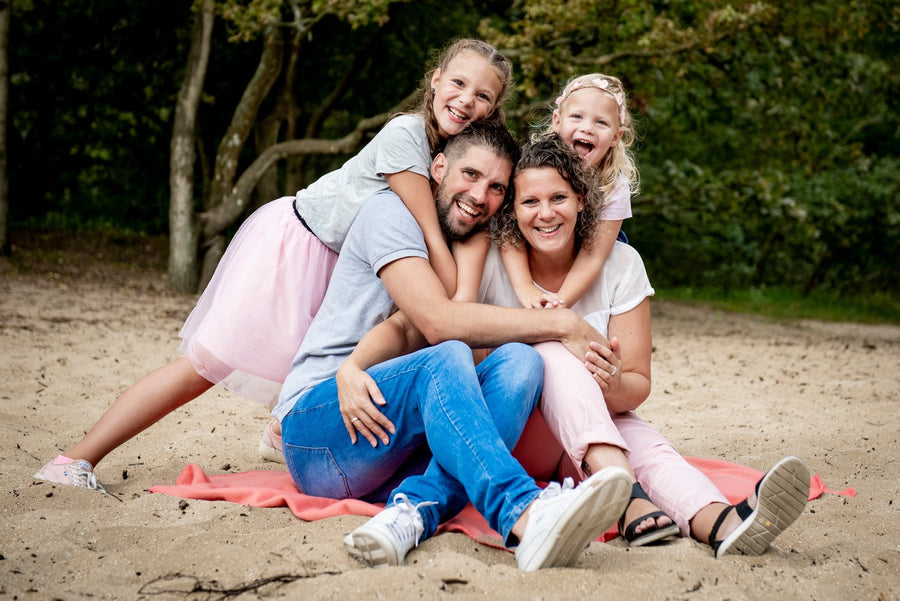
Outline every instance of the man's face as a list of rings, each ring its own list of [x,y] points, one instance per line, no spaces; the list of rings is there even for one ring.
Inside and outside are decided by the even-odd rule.
[[[485,226],[502,204],[509,182],[512,166],[508,160],[499,156],[491,148],[480,146],[471,146],[464,154],[451,163],[443,153],[435,157],[432,167],[432,177],[438,185],[435,195],[436,205],[440,224],[446,236],[451,240],[463,239]]]

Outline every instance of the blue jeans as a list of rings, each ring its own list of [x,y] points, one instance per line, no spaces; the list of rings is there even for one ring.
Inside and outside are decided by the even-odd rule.
[[[456,515],[470,500],[506,541],[513,525],[541,490],[510,453],[537,404],[542,384],[542,361],[537,352],[527,345],[515,343],[502,346],[475,368],[468,345],[453,340],[383,363],[368,370],[388,403],[380,409],[397,427],[389,445],[372,446],[364,439],[352,445],[340,414],[335,378],[329,379],[303,395],[282,422],[285,458],[294,482],[305,494],[333,498],[355,498],[374,502],[391,501],[397,493],[405,493],[412,503],[437,502],[419,509],[425,527],[422,539],[432,536],[441,522]]]

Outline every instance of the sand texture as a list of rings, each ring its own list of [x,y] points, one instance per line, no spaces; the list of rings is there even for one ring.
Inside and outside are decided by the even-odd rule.
[[[640,412],[687,454],[721,458],[764,470],[786,454],[800,455],[831,489],[856,488],[855,498],[827,495],[810,503],[798,520],[763,557],[714,559],[709,548],[686,538],[662,547],[628,549],[621,540],[591,544],[574,568],[521,573],[510,553],[482,546],[459,534],[442,534],[418,546],[402,567],[371,571],[352,560],[341,547],[341,537],[366,519],[355,515],[303,523],[286,508],[251,508],[225,502],[186,501],[146,491],[153,484],[171,484],[189,461],[213,473],[279,468],[258,458],[256,444],[268,417],[263,408],[216,388],[110,454],[95,470],[99,479],[115,496],[32,480],[40,465],[77,441],[127,385],[176,356],[177,334],[196,297],[168,293],[159,242],[86,244],[59,239],[25,240],[29,251],[0,261],[0,486],[0,600],[45,599],[481,599],[519,601],[530,599],[814,599],[820,601],[900,599],[900,393],[900,326],[785,322],[654,300],[654,391]],[[31,252],[40,244],[59,251]]]

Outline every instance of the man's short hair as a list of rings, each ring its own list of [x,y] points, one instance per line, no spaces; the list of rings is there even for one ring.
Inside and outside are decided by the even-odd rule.
[[[470,147],[480,146],[492,149],[498,156],[507,160],[513,167],[519,159],[519,146],[514,139],[505,125],[494,121],[481,120],[470,123],[458,134],[450,138],[447,142],[443,152],[451,163],[467,152]]]

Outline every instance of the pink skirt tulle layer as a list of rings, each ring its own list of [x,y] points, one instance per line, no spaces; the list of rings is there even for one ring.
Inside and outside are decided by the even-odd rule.
[[[229,245],[212,278],[180,332],[182,340],[179,350],[203,377],[253,401],[273,407],[294,357],[322,301],[338,256],[302,225],[293,212],[293,197],[283,197],[261,207],[244,222]]]

